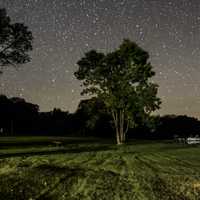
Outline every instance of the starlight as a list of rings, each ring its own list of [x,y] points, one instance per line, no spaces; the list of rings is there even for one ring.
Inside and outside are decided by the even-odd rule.
[[[200,31],[199,0],[187,1],[156,0],[158,1],[144,0],[82,0],[78,1],[70,0],[50,0],[46,1],[42,0],[18,0],[12,1],[8,0],[0,1],[0,7],[6,8],[13,21],[25,23],[33,33],[34,37],[34,49],[32,53],[32,61],[17,70],[11,68],[5,71],[0,77],[0,92],[10,96],[20,96],[39,105],[41,110],[44,111],[59,107],[65,110],[74,111],[78,103],[81,98],[78,92],[73,91],[80,91],[80,83],[73,77],[73,73],[78,68],[75,64],[83,55],[87,51],[91,49],[97,49],[106,52],[110,51],[115,48],[121,43],[123,38],[128,38],[136,42],[142,47],[150,53],[150,58],[153,66],[156,73],[155,82],[159,84],[159,95],[163,100],[162,108],[158,113],[165,114],[171,113],[176,114],[187,114],[200,118],[199,100],[200,96]],[[191,110],[191,103],[194,110]]]

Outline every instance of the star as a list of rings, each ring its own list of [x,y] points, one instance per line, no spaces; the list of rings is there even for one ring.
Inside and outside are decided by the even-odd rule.
[[[156,73],[153,81],[159,85],[159,97],[164,98],[159,114],[167,114],[169,113],[194,115],[200,119],[199,101],[200,95],[199,91],[200,85],[200,40],[199,36],[200,16],[198,10],[199,4],[198,0],[189,1],[189,0],[182,1],[162,0],[153,1],[145,0],[97,0],[93,1],[87,0],[76,1],[72,0],[51,0],[47,1],[37,0],[18,0],[12,1],[8,0],[0,1],[0,7],[6,8],[13,22],[22,22],[32,31],[34,38],[33,50],[31,53],[31,61],[24,65],[20,66],[19,70],[12,68],[6,69],[0,77],[0,92],[9,96],[20,96],[31,101],[40,106],[40,110],[45,111],[51,110],[55,106],[54,102],[56,102],[56,107],[74,112],[82,98],[80,92],[82,89],[79,81],[75,79],[74,74],[78,67],[76,64],[84,55],[88,50],[95,49],[104,53],[110,52],[118,47],[124,38],[128,38],[136,43],[150,54],[150,61]],[[176,109],[177,101],[181,101],[182,109]],[[191,108],[190,103],[198,111],[194,112]]]

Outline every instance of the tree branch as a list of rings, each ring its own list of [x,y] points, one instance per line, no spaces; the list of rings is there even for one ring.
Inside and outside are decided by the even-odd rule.
[[[22,35],[20,34],[17,38],[6,47],[1,51],[0,50],[0,54],[4,53],[4,52],[13,46],[14,44],[15,43],[20,39]]]

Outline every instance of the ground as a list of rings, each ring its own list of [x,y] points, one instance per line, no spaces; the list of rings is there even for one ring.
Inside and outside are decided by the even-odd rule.
[[[32,200],[36,199],[45,200],[110,200],[196,200],[200,199],[200,146],[193,146],[173,143],[172,141],[132,141],[125,145],[118,146],[108,141],[103,141],[95,139],[86,140],[88,139],[33,137],[29,138],[23,137],[18,138],[0,138],[0,199],[7,200]]]

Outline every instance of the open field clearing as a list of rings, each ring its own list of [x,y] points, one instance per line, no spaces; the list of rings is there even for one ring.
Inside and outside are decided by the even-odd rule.
[[[31,200],[35,199],[54,200],[60,199],[73,200],[134,200],[196,200],[200,199],[200,146],[191,146],[169,142],[134,141],[122,146],[117,146],[108,142],[92,139],[88,140],[82,139],[48,138],[44,137],[38,138],[0,138],[0,199],[13,200],[15,199],[20,200],[24,199]]]

